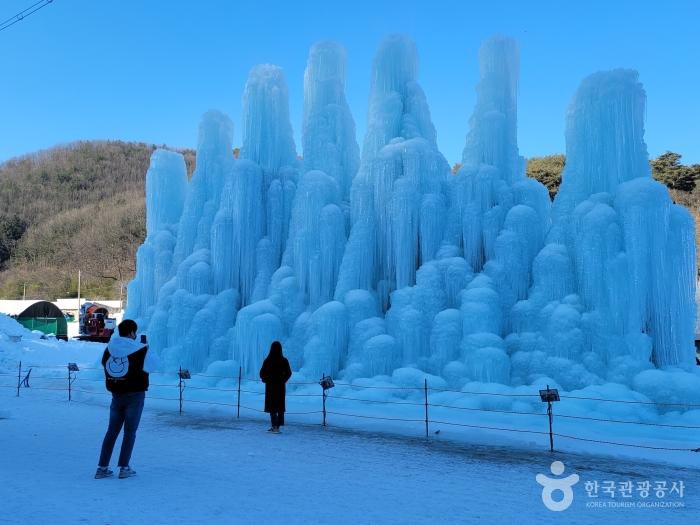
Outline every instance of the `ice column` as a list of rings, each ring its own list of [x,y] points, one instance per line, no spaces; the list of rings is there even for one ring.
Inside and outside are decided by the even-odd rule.
[[[243,142],[239,158],[252,161],[262,169],[264,195],[262,208],[265,212],[262,230],[272,244],[274,265],[278,267],[288,234],[288,227],[293,197],[298,176],[296,153],[288,106],[288,91],[284,73],[280,67],[267,64],[255,66],[250,72],[243,95]]]
[[[639,367],[651,361],[657,366],[691,365],[693,361],[695,266],[692,218],[684,208],[673,204],[666,187],[651,178],[644,136],[644,119],[646,95],[635,71],[621,69],[596,73],[584,79],[572,101],[567,117],[567,161],[560,190],[554,204],[554,222],[547,240],[566,246],[573,263],[577,291],[585,308],[584,325],[592,349],[610,370],[621,364],[621,360],[631,358]]]
[[[435,256],[446,213],[443,191],[449,175],[449,166],[436,147],[436,136],[424,94],[417,82],[417,54],[413,42],[403,36],[393,36],[382,42],[374,61],[370,92],[370,107],[361,165],[352,187],[352,207],[353,227],[341,269],[335,297],[340,300],[350,286],[370,282],[379,295],[380,303],[385,311],[388,306],[390,292],[414,284],[417,266]]]
[[[129,285],[128,292],[129,302],[126,317],[135,319],[140,326],[147,326],[160,289],[170,276],[173,252],[177,235],[179,219],[182,212],[188,182],[184,158],[178,153],[158,148],[152,155],[149,168],[146,175],[146,214],[147,234],[144,243],[139,247],[136,257],[136,277]]]
[[[320,170],[335,180],[338,186],[340,200],[349,201],[350,186],[359,166],[359,149],[355,136],[355,125],[345,97],[345,79],[346,57],[344,48],[335,42],[322,42],[311,46],[304,77],[304,116],[302,136],[305,171]]]

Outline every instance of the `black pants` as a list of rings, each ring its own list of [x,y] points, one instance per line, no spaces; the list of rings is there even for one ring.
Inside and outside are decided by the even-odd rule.
[[[284,426],[284,412],[270,412],[271,426],[273,427],[277,427]]]

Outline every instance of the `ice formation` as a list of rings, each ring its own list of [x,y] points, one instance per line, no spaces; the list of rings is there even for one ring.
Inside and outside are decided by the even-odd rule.
[[[439,150],[426,98],[418,82],[417,49],[408,38],[393,35],[382,43],[373,62],[367,130],[361,155],[355,137],[355,126],[345,98],[345,50],[334,42],[313,45],[304,77],[303,161],[297,157],[289,115],[286,82],[281,68],[265,64],[252,69],[243,94],[242,149],[237,161],[232,156],[232,123],[218,111],[205,114],[201,125],[195,173],[187,183],[183,159],[177,153],[155,151],[147,177],[148,236],[137,255],[137,276],[129,288],[128,316],[136,318],[170,368],[184,366],[200,370],[219,360],[241,365],[246,376],[255,376],[271,341],[280,339],[295,371],[311,380],[326,374],[351,380],[362,377],[401,377],[408,368],[441,377],[457,388],[471,381],[521,385],[545,380],[569,390],[607,382],[642,385],[648,369],[692,366],[695,305],[694,225],[687,210],[672,203],[666,188],[651,178],[644,139],[645,94],[634,71],[618,70],[593,74],[584,80],[571,103],[567,118],[567,161],[561,189],[552,205],[545,187],[526,176],[517,144],[517,98],[519,58],[516,42],[499,36],[486,41],[480,51],[480,80],[460,169],[454,176]]]

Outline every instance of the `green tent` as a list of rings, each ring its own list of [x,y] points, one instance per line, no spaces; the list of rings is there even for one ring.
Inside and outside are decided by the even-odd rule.
[[[37,330],[47,334],[54,334],[57,338],[67,340],[68,336],[67,322],[63,313],[57,306],[50,302],[46,301],[38,301],[31,305],[15,317],[17,321],[29,330]]]

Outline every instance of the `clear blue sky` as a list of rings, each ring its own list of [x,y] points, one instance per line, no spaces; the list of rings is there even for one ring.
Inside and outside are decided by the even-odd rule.
[[[519,106],[519,145],[525,157],[564,151],[564,112],[581,78],[595,71],[617,67],[637,68],[648,95],[646,140],[652,157],[670,148],[684,155],[684,162],[700,162],[700,4],[697,0],[657,2],[625,1],[429,1],[217,1],[55,0],[52,4],[0,34],[0,160],[78,139],[117,139],[194,147],[199,116],[212,107],[230,114],[236,127],[234,143],[240,144],[240,101],[247,74],[253,65],[266,62],[284,67],[289,85],[291,116],[300,150],[303,72],[308,48],[315,41],[331,38],[345,45],[348,53],[347,96],[356,121],[360,144],[365,128],[370,68],[375,49],[383,36],[400,31],[415,39],[420,57],[419,79],[426,93],[441,149],[450,163],[459,161],[474,101],[478,72],[477,53],[480,41],[497,32],[517,38],[521,51],[521,76]],[[1,0],[0,19],[7,19],[36,0]]]

